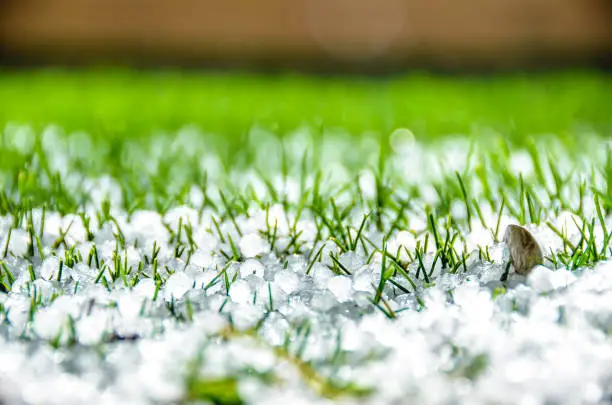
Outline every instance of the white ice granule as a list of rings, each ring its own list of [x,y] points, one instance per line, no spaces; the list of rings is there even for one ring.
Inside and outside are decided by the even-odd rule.
[[[194,319],[194,323],[199,330],[206,334],[212,335],[220,332],[227,326],[227,322],[226,318],[221,315],[217,312],[203,312],[196,315]]]
[[[240,240],[239,244],[239,248],[242,254],[247,258],[252,258],[263,254],[269,249],[267,242],[256,233],[251,233],[243,236]]]
[[[338,301],[334,294],[328,290],[318,290],[313,293],[310,303],[311,308],[315,311],[323,313],[328,311],[338,304]]]
[[[352,289],[352,282],[350,278],[345,276],[334,276],[327,281],[327,287],[332,294],[336,297],[339,302],[345,302],[351,300],[353,290]]]
[[[197,250],[191,257],[190,264],[197,266],[201,268],[206,268],[214,264],[214,260],[212,251]],[[201,246],[200,244],[197,246]]]
[[[235,327],[239,330],[245,330],[250,328],[256,325],[264,315],[263,309],[247,304],[237,305],[233,308],[232,313],[232,320]]]
[[[363,194],[366,199],[374,199],[376,196],[376,179],[374,175],[371,171],[363,171],[359,176],[359,186]]]
[[[253,299],[250,287],[247,281],[243,280],[236,280],[230,287],[229,295],[234,303],[242,304],[246,304],[253,301]]]
[[[84,403],[89,403],[96,400],[100,395],[94,383],[89,381],[84,381],[79,377],[66,373],[60,373],[43,376],[38,382],[32,382],[24,387],[23,398],[27,403],[38,404],[57,404],[76,405]],[[55,390],[57,386],[71,387],[71,390]],[[58,391],[52,398],[49,398],[48,393]]]
[[[536,292],[547,292],[561,288],[567,287],[576,281],[576,276],[567,270],[561,269],[553,271],[543,266],[538,266],[532,270],[528,277],[528,283]]]
[[[67,243],[71,246],[76,244],[85,242],[87,238],[87,232],[82,220],[80,216],[72,214],[68,214],[62,218],[61,227],[62,231],[66,233],[66,237]]]
[[[290,294],[296,290],[298,286],[299,282],[299,278],[296,273],[289,271],[281,271],[275,274],[274,281],[278,286],[278,287],[286,293]]]
[[[265,303],[265,306],[270,307],[277,308],[280,304],[285,302],[287,298],[287,294],[283,291],[277,283],[273,282],[265,282],[260,284],[256,291],[257,295],[257,301],[260,305]]]
[[[543,266],[538,266],[533,269],[528,278],[528,283],[535,291],[540,292],[547,292],[555,289],[554,278],[554,272],[548,269]]]
[[[182,225],[197,226],[199,222],[198,211],[192,208],[184,206],[180,206],[172,209],[167,212],[164,217],[164,222],[169,225],[171,229],[178,231],[179,223],[182,223]]]
[[[270,315],[265,321],[262,326],[261,332],[266,342],[270,344],[275,346],[282,345],[287,335],[290,331],[290,325],[288,321],[284,317],[279,314],[274,313]]]
[[[315,283],[318,288],[326,288],[328,281],[334,274],[328,267],[319,263],[315,263],[310,270],[310,274],[313,278]]]
[[[72,279],[79,282],[85,285],[92,282],[96,279],[97,275],[96,271],[82,262],[75,264],[73,268],[67,268],[65,269],[69,274]]]
[[[177,271],[169,277],[165,284],[165,289],[166,299],[170,300],[173,296],[176,300],[177,299],[181,298],[187,291],[193,287],[194,283],[194,278],[181,271]]]
[[[117,306],[119,311],[123,317],[129,320],[137,319],[139,316],[142,308],[143,302],[143,297],[135,294],[127,293],[123,293],[119,298],[117,302]]]
[[[60,260],[54,256],[46,258],[42,265],[40,269],[40,276],[45,280],[55,280],[58,276],[60,264]],[[68,272],[67,268],[65,272]]]
[[[156,285],[154,279],[146,278],[148,279],[143,279],[138,282],[133,288],[134,293],[152,300],[156,290]]]
[[[111,207],[117,207],[121,205],[123,197],[121,187],[116,180],[107,175],[106,175],[96,179],[86,179],[82,184],[82,188],[89,193],[92,205],[100,207],[106,201],[110,202]]]
[[[106,311],[96,311],[88,315],[83,317],[76,322],[75,329],[80,343],[86,345],[93,345],[99,343],[107,330],[108,316]]]
[[[137,211],[132,214],[130,224],[131,226],[127,228],[126,236],[131,240],[139,240],[142,244],[146,241],[151,241],[151,246],[154,240],[163,245],[168,239],[168,231],[165,227],[161,215],[154,211]]]
[[[493,265],[486,265],[480,266],[481,271],[480,272],[480,282],[484,284],[491,283],[499,282],[501,280],[502,276],[505,272],[505,265],[501,264],[497,264]]]
[[[6,318],[11,325],[18,330],[21,330],[26,324],[28,322],[31,305],[31,301],[19,295],[14,296],[10,297],[4,302],[4,306],[6,313]]]
[[[377,285],[377,282],[373,278],[372,270],[368,267],[364,267],[356,272],[353,276],[353,282],[352,286],[355,291],[371,292],[374,290],[373,285]]]
[[[416,242],[414,235],[410,232],[403,230],[396,233],[395,240],[397,247],[402,247],[402,251],[405,249],[409,250],[409,251],[414,249]],[[396,249],[389,249],[389,251],[396,253]]]
[[[7,146],[11,147],[23,154],[25,154],[31,151],[36,143],[37,139],[37,135],[30,125],[26,125],[9,122],[5,125],[3,136]]]
[[[41,279],[37,279],[31,283],[35,290],[38,297],[40,297],[42,302],[48,303],[52,299],[53,295],[58,293],[57,289],[54,286],[52,282]]]
[[[243,262],[240,266],[240,277],[243,278],[253,275],[263,279],[264,275],[264,268],[263,264],[259,261],[255,259],[248,259]]]
[[[523,177],[528,177],[533,173],[534,167],[533,161],[530,154],[526,151],[513,151],[510,157],[509,165],[510,170],[514,176],[518,178],[521,173]]]
[[[36,312],[33,323],[33,328],[36,334],[41,338],[51,340],[59,337],[66,341],[66,334],[68,323],[68,318],[67,314],[54,307],[47,307]]]
[[[18,257],[22,257],[27,254],[30,241],[29,235],[25,230],[21,229],[13,229],[10,235],[10,239],[8,242],[8,251],[14,255]],[[1,235],[5,237],[1,239],[1,243],[0,248],[4,250],[6,248],[7,244],[8,235]]]

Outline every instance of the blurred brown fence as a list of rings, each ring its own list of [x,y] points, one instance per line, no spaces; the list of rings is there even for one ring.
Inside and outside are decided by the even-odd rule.
[[[54,63],[114,63],[199,65],[214,64],[222,65],[282,67],[300,66],[321,67],[338,65],[487,67],[524,66],[563,62],[578,63],[605,58],[612,54],[612,0],[271,0],[0,0],[0,56],[6,63],[12,61]]]

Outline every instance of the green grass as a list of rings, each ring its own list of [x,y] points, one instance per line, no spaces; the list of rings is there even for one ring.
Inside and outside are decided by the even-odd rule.
[[[612,211],[612,149],[601,147],[601,139],[581,136],[584,131],[608,136],[612,122],[612,78],[595,72],[480,78],[446,78],[421,75],[384,80],[380,79],[235,76],[116,71],[60,72],[0,73],[0,124],[14,122],[32,125],[31,145],[20,145],[13,126],[0,135],[0,215],[7,219],[8,232],[0,251],[0,290],[10,291],[16,281],[14,262],[29,262],[28,288],[41,276],[34,266],[53,255],[60,263],[54,281],[59,284],[76,263],[85,263],[96,272],[95,282],[108,290],[133,287],[146,278],[154,281],[158,291],[176,271],[163,263],[156,243],[136,265],[128,265],[128,249],[136,248],[139,241],[130,241],[120,220],[146,208],[164,215],[171,208],[184,204],[212,218],[204,230],[222,242],[214,254],[223,259],[215,277],[203,289],[221,286],[227,295],[236,279],[236,265],[245,260],[237,246],[245,221],[258,212],[266,213],[265,227],[257,232],[283,267],[299,259],[307,275],[316,266],[325,266],[338,275],[352,274],[342,259],[358,251],[369,266],[380,266],[380,277],[369,299],[371,309],[393,319],[406,308],[392,308],[384,293],[391,289],[414,295],[422,309],[422,291],[435,283],[436,265],[449,273],[467,272],[468,260],[492,261],[489,246],[468,247],[468,235],[478,227],[498,243],[502,237],[501,216],[551,229],[563,244],[561,250],[545,252],[547,264],[574,270],[612,258],[612,233],[607,221]],[[311,325],[294,323],[283,344],[269,348],[277,358],[293,365],[301,379],[315,394],[332,399],[344,396],[359,397],[370,393],[369,387],[358,387],[336,377],[337,368],[357,362],[340,350],[324,362],[308,362],[303,358]],[[428,167],[411,177],[396,168],[405,158],[384,139],[395,127],[409,127],[421,142],[459,133],[476,136],[463,170],[447,170],[443,156],[450,144],[441,143],[434,149],[444,172],[440,179],[421,181]],[[94,242],[96,229],[106,224],[113,232],[114,252],[105,259],[94,244],[82,255],[66,236],[71,225],[60,229],[56,241],[45,240],[45,217],[54,213],[75,214],[73,224],[83,223],[87,242]],[[223,404],[242,404],[237,384],[242,376],[255,377],[251,369],[243,372],[207,380],[196,372],[187,379],[187,399]],[[347,168],[348,177],[337,183],[329,180],[330,165],[319,156],[323,146],[316,136],[343,129],[356,137],[367,131],[377,132],[369,146],[343,139],[348,151],[335,157]],[[198,248],[192,224],[179,219],[178,224],[165,223],[173,259],[187,266]],[[95,201],[82,182],[107,175],[115,181],[122,202]],[[218,311],[229,318],[227,328],[211,338],[213,342],[250,337],[265,346],[258,324],[252,331],[236,331],[224,303]],[[162,307],[176,323],[192,323],[195,303],[171,300]],[[487,364],[487,357],[479,356],[462,362],[450,373],[473,379]],[[297,155],[291,149],[291,137],[275,139],[307,124],[314,136]],[[177,144],[175,130],[191,123],[212,134]],[[62,333],[48,343],[54,347],[79,344],[70,318]],[[410,232],[418,241],[413,248],[391,249],[389,241],[401,230]],[[535,170],[524,176],[511,169],[515,152],[523,152]],[[580,219],[569,229],[555,226],[554,219],[568,211]],[[358,180],[364,170],[375,180],[373,195],[365,195]],[[32,288],[31,317],[50,303]],[[46,124],[56,123],[67,132],[54,138],[38,131]],[[268,282],[268,294],[254,298],[265,302],[268,314],[278,309]],[[17,254],[9,250],[11,238],[27,239],[27,251]],[[298,224],[301,218],[314,224],[314,237],[307,238]],[[199,166],[213,156],[221,161],[219,172]],[[89,147],[69,132],[82,129],[91,135]],[[273,130],[270,135],[249,134],[254,124]],[[201,204],[192,203],[189,194],[194,187],[202,193]],[[292,198],[284,185],[294,184],[300,191]],[[255,375],[264,382],[275,383],[274,375]],[[550,142],[536,135],[548,133],[558,142]],[[274,217],[274,207],[283,207],[282,216]],[[259,187],[249,183],[249,170]],[[459,206],[466,215],[452,215]],[[149,138],[160,129],[169,133]],[[578,241],[568,235],[579,231]]]
[[[254,75],[183,73],[175,71],[145,72],[123,70],[75,71],[49,70],[48,71],[0,72],[0,127],[11,120],[38,127],[54,122],[69,131],[84,130],[95,136],[130,138],[148,136],[155,130],[174,130],[188,123],[193,123],[228,140],[238,140],[255,124],[263,125],[281,136],[305,124],[320,128],[336,128],[357,135],[369,130],[388,135],[393,128],[404,127],[411,129],[420,140],[427,140],[450,134],[484,134],[492,130],[519,142],[527,135],[549,133],[562,137],[571,137],[587,129],[606,135],[612,130],[612,76],[593,72],[578,72],[482,77],[446,77],[418,74],[387,78],[308,77],[293,75],[269,76]]]
[[[499,217],[508,215],[518,222],[550,227],[563,243],[563,250],[546,252],[546,263],[574,270],[612,258],[612,235],[605,219],[612,211],[612,152],[591,158],[593,176],[583,177],[588,169],[572,170],[577,160],[585,151],[577,150],[563,162],[556,161],[555,144],[530,143],[528,158],[535,168],[531,175],[517,178],[510,168],[511,155],[515,150],[498,139],[479,145],[464,170],[451,172],[431,185],[440,198],[436,203],[424,204],[423,184],[394,170],[390,162],[399,156],[380,154],[377,169],[370,168],[377,182],[375,196],[363,197],[354,178],[341,185],[329,184],[318,174],[325,162],[292,162],[287,169],[289,178],[305,187],[296,200],[288,197],[282,187],[273,185],[270,178],[283,171],[278,167],[261,173],[262,181],[268,188],[265,196],[259,196],[247,185],[236,184],[223,174],[218,181],[208,183],[200,168],[180,151],[169,150],[156,158],[158,167],[152,173],[138,156],[150,156],[153,143],[131,144],[124,139],[98,140],[102,153],[92,152],[86,161],[70,157],[68,172],[94,176],[112,172],[124,198],[120,206],[129,215],[136,209],[152,209],[162,214],[170,207],[185,204],[211,213],[213,225],[205,230],[228,244],[215,251],[225,262],[207,288],[221,284],[226,295],[236,280],[235,266],[244,260],[231,237],[242,234],[240,225],[256,211],[265,211],[267,228],[259,230],[260,236],[268,241],[270,250],[285,267],[297,256],[303,259],[306,275],[316,265],[324,265],[338,275],[352,274],[341,261],[344,255],[359,251],[370,265],[380,265],[380,279],[369,299],[371,308],[394,320],[404,308],[393,308],[383,295],[390,289],[413,295],[421,307],[425,305],[421,297],[424,290],[437,281],[433,276],[437,262],[448,273],[465,273],[468,256],[475,260],[475,251],[468,249],[466,238],[480,220],[483,229],[499,240]],[[67,179],[55,172],[50,163],[57,152],[45,151],[44,142],[38,139],[32,150],[22,153],[0,142],[0,151],[11,157],[15,165],[0,172],[0,215],[12,219],[4,246],[0,246],[0,290],[11,291],[16,278],[11,269],[16,259],[30,262],[27,287],[42,276],[33,267],[48,254],[59,258],[59,270],[54,274],[57,284],[66,276],[61,269],[83,262],[98,273],[94,282],[110,292],[115,288],[128,288],[151,278],[159,290],[177,270],[158,264],[159,248],[154,244],[137,265],[128,266],[127,249],[138,247],[136,242],[126,242],[125,233],[107,202],[86,210],[90,197],[83,189],[69,190],[64,183]],[[372,387],[361,387],[340,379],[335,374],[338,366],[351,366],[350,356],[341,351],[325,361],[309,362],[302,358],[310,332],[309,325],[293,322],[284,345],[269,347],[278,359],[290,363],[308,388],[317,395],[327,398],[361,397],[372,393]],[[93,221],[111,226],[115,248],[110,259],[100,259],[96,243],[83,256],[64,238],[69,229],[60,229],[58,238],[47,252],[41,247],[46,212],[77,213],[75,221],[83,221],[89,243],[95,239],[87,224]],[[242,377],[257,378],[268,384],[277,383],[274,375],[256,375],[248,369],[239,373],[210,379],[195,373],[186,379],[186,401],[203,400],[218,404],[237,405],[244,403],[237,386]],[[194,241],[192,224],[180,220],[174,225],[167,224],[173,258],[187,266],[198,247]],[[414,218],[425,219],[423,227],[413,234],[419,238],[415,248],[390,251],[387,242],[397,230],[410,230]],[[465,357],[449,374],[473,379],[487,366],[487,358],[478,354],[475,358]],[[194,310],[190,301],[170,301],[163,307],[175,323],[192,323]],[[249,337],[266,346],[259,324],[250,331],[235,330],[229,317],[229,327],[209,340],[229,340]],[[47,342],[54,348],[78,345],[78,339],[73,330],[74,319],[69,318],[57,337]],[[575,229],[558,229],[551,223],[564,210],[580,218]],[[20,257],[8,250],[10,238],[19,232],[28,239],[28,251]],[[305,239],[296,225],[301,216],[311,219],[317,228],[314,242]],[[31,317],[51,303],[32,288]],[[192,186],[201,187],[205,197],[201,207],[189,202],[186,193]],[[287,222],[289,243],[279,248],[279,224]],[[255,297],[267,301],[266,311],[271,314],[278,308],[268,283],[269,296]],[[269,212],[274,205],[285,207],[284,217],[272,219]],[[478,246],[478,259],[491,263],[488,247]],[[466,207],[463,219],[452,216],[452,204]],[[566,234],[580,231],[580,239],[572,242]],[[584,139],[585,150],[593,152],[593,143]],[[377,232],[382,235],[382,244],[370,238]],[[209,193],[208,187],[219,188],[218,196]],[[132,159],[117,159],[112,150]],[[130,338],[109,335],[107,341]],[[583,194],[579,203],[569,197]],[[229,316],[222,304],[218,313]],[[496,215],[487,217],[482,213],[485,209]],[[333,250],[323,253],[324,246],[332,246]],[[584,203],[592,203],[595,210],[586,208]],[[309,183],[299,176],[312,178]],[[287,155],[281,161],[291,161]]]

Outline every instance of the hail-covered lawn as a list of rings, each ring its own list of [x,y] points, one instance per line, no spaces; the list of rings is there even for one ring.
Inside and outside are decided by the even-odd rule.
[[[336,127],[304,125],[280,136],[269,127],[254,125],[238,137],[216,135],[189,125],[175,131],[151,131],[148,137],[100,136],[59,126],[34,127],[15,123],[7,124],[0,134],[0,402],[8,404],[459,404],[597,404],[612,401],[612,243],[612,149],[604,139],[582,127],[574,136],[542,135],[509,144],[492,130],[479,129],[480,136],[425,139],[391,123],[390,136],[353,135]],[[500,281],[509,264],[502,236],[509,224],[522,224],[538,239],[545,259],[527,278],[511,272],[507,282]]]

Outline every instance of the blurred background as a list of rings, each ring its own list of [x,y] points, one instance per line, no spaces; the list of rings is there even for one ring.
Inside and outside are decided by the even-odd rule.
[[[445,136],[501,134],[519,144],[532,135],[551,133],[571,140],[584,131],[612,136],[612,0],[222,0],[0,0],[0,129],[17,122],[41,132],[48,124],[57,124],[67,131],[83,131],[103,139],[145,138],[159,130],[172,132],[191,124],[228,143],[227,150],[238,149],[254,127],[264,127],[280,137],[306,125],[320,133],[339,131],[358,136],[367,132],[387,136],[396,128],[409,128],[419,140]]]
[[[237,68],[265,70],[293,70],[315,72],[397,72],[409,68],[458,71],[575,67],[609,67],[612,63],[612,0],[330,0],[224,0],[0,0],[0,62],[4,66],[69,66],[106,65]]]

